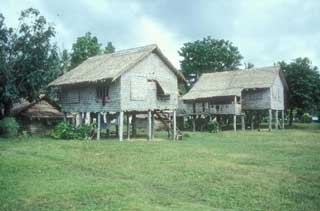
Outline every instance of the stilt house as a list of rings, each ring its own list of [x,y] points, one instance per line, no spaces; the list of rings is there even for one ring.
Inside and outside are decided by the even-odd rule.
[[[135,130],[134,123],[136,113],[148,113],[148,139],[151,140],[152,136],[152,127],[153,115],[155,114],[160,116],[162,112],[170,112],[172,115],[172,137],[176,138],[176,112],[178,101],[178,81],[185,81],[183,75],[173,66],[156,45],[149,45],[147,46],[120,51],[110,54],[104,54],[92,57],[88,59],[75,68],[66,73],[51,83],[50,86],[55,86],[60,88],[60,103],[64,112],[68,112],[97,113],[98,125],[97,139],[100,139],[100,128],[101,114],[105,113],[109,114],[115,112],[119,123],[118,135],[121,142],[123,139],[123,123],[124,115],[126,115],[129,123],[129,118],[132,114],[132,129]],[[130,136],[130,127],[128,123],[127,128],[128,139]]]
[[[193,119],[198,115],[233,115],[234,119],[234,130],[236,130],[236,124],[237,116],[241,116],[242,128],[245,129],[245,111],[258,111],[269,110],[269,129],[272,130],[272,117],[274,112],[275,120],[275,127],[278,128],[280,126],[278,120],[278,112],[281,111],[282,122],[281,126],[284,127],[284,116],[286,93],[288,89],[283,73],[279,67],[265,67],[263,68],[257,68],[246,70],[227,71],[223,72],[209,73],[202,74],[202,75],[189,92],[182,97],[184,103],[185,113],[194,117]],[[193,120],[193,126],[195,129],[195,120]]]

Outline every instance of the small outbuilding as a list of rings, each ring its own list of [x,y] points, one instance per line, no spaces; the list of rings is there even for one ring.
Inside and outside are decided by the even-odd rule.
[[[277,66],[273,67],[267,67],[244,70],[240,70],[220,72],[202,74],[201,76],[189,92],[182,97],[184,104],[184,112],[188,115],[193,117],[193,127],[195,131],[195,117],[198,115],[203,115],[212,117],[212,115],[233,115],[234,119],[234,130],[236,130],[236,126],[237,116],[241,117],[242,129],[245,129],[245,111],[269,111],[269,129],[272,130],[272,120],[274,115],[275,128],[281,127],[284,128],[284,112],[286,105],[286,95],[288,87],[282,71]],[[279,122],[278,113],[281,112],[281,118],[282,122],[280,125]],[[251,129],[253,126],[253,121],[251,121]],[[252,114],[251,118],[255,118]]]
[[[185,80],[181,72],[177,70],[163,54],[156,44],[120,51],[110,54],[104,54],[92,57],[88,59],[75,68],[66,73],[51,83],[50,86],[54,86],[60,89],[60,103],[62,107],[62,111],[66,113],[73,112],[79,112],[83,116],[91,117],[90,113],[96,113],[98,126],[97,135],[97,139],[100,139],[101,116],[106,114],[107,125],[110,125],[110,120],[115,116],[117,120],[119,141],[123,141],[123,134],[124,114],[127,118],[127,135],[130,139],[130,123],[132,123],[132,134],[135,134],[136,129],[135,124],[136,115],[141,113],[148,114],[148,140],[152,140],[152,124],[154,115],[161,117],[166,116],[163,114],[170,114],[172,136],[175,140],[177,136],[176,121],[176,110],[178,106],[178,82]]]
[[[22,130],[27,131],[31,133],[44,134],[53,127],[60,122],[64,120],[65,116],[60,110],[60,106],[49,98],[43,95],[37,100],[33,102],[26,101],[28,100],[21,99],[19,103],[15,103],[12,108],[11,112],[18,122]],[[70,114],[67,117],[68,121],[73,121],[74,116]]]

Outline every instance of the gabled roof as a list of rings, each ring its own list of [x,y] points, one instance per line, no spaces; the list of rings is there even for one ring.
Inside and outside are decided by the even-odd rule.
[[[31,118],[39,118],[37,119],[46,118],[63,118],[64,114],[60,111],[60,107],[53,101],[43,94],[39,99],[33,102],[30,102],[26,100],[22,99],[21,99],[19,103],[15,103],[11,111],[13,116],[23,116]],[[73,117],[69,115],[68,118],[69,118]]]
[[[109,54],[104,54],[96,56],[89,58],[75,68],[71,70],[49,84],[49,86],[57,86],[74,84],[83,83],[89,83],[107,80],[115,80],[125,72],[131,69],[136,65],[143,60],[149,55],[153,53],[157,54],[170,69],[177,75],[178,79],[185,81],[185,79],[181,72],[176,69],[162,53],[158,47],[154,44],[146,46],[124,50]]]
[[[183,100],[193,100],[197,99],[214,97],[223,96],[241,96],[242,89],[249,89],[268,88],[272,86],[277,76],[279,75],[284,85],[285,89],[287,89],[287,85],[282,72],[279,67],[264,67],[262,68],[255,68],[247,70],[225,71],[226,72],[207,73],[203,74],[188,93],[183,96]]]

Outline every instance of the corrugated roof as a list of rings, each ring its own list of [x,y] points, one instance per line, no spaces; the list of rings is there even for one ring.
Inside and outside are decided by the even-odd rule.
[[[280,74],[281,79],[284,80],[279,67],[264,67],[262,68],[255,68],[247,70],[225,71],[226,72],[207,73],[203,74],[189,92],[183,96],[183,100],[191,100],[203,98],[207,98],[221,96],[234,96],[232,95],[240,96],[243,89],[258,88],[267,88],[272,86],[276,77],[276,76]],[[285,80],[284,82],[286,87]]]
[[[82,83],[87,83],[100,81],[109,79],[114,80],[118,78],[122,74],[133,67],[153,52],[157,54],[167,65],[180,79],[185,80],[183,76],[169,61],[162,53],[155,43],[151,45],[119,51],[111,54],[105,54],[96,56],[89,58],[75,68],[66,73],[54,81],[49,84],[49,86],[57,86],[73,84]]]

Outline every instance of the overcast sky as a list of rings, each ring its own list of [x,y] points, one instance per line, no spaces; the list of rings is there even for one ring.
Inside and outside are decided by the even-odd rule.
[[[105,45],[108,41],[112,41],[117,50],[149,44],[156,43],[173,64],[178,67],[180,58],[177,52],[185,42],[197,40],[209,35],[214,38],[221,38],[230,40],[237,46],[244,57],[243,62],[252,62],[256,67],[273,65],[274,62],[282,60],[289,61],[297,57],[310,57],[314,65],[320,66],[320,0],[253,0],[249,1],[217,0],[176,1],[172,0],[134,1],[120,0],[116,1],[94,0],[54,0],[50,1],[42,0],[0,0],[0,13],[4,14],[7,26],[16,26],[21,10],[31,7],[37,8],[46,17],[48,21],[54,23],[57,32],[56,41],[60,47],[69,49],[78,36],[84,35],[88,31],[97,36],[100,42]]]

